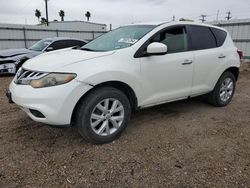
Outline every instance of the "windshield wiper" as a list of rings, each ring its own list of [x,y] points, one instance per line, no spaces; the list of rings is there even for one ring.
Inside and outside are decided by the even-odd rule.
[[[81,50],[90,51],[95,51],[95,50],[88,48],[80,48]]]

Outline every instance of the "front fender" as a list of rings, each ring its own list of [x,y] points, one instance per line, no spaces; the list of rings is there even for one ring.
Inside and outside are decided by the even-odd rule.
[[[92,86],[98,85],[107,82],[116,81],[124,83],[131,87],[133,90],[136,96],[137,96],[138,104],[140,103],[142,99],[140,98],[142,89],[141,86],[143,84],[140,84],[139,78],[131,74],[129,74],[119,71],[108,71],[106,72],[101,72],[97,73],[85,78],[81,77],[82,76],[77,77],[77,80],[81,82],[86,83]]]

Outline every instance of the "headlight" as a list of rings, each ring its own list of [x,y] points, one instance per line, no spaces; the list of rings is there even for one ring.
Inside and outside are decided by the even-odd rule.
[[[36,80],[32,80],[30,81],[30,85],[34,88],[39,88],[50,87],[65,84],[71,81],[77,76],[76,74],[62,73],[51,73],[41,78]]]

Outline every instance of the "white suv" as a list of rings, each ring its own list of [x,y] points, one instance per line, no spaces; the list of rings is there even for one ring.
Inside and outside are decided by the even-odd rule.
[[[33,120],[53,125],[63,125],[76,124],[81,135],[88,141],[98,144],[110,142],[117,138],[127,126],[131,114],[134,110],[206,94],[213,105],[221,107],[227,105],[233,97],[240,66],[240,58],[231,38],[226,30],[213,26],[188,22],[172,22],[170,23],[130,25],[118,28],[105,34],[89,43],[80,49],[69,49],[52,52],[39,56],[26,62],[16,75],[9,88],[8,96],[28,114]]]

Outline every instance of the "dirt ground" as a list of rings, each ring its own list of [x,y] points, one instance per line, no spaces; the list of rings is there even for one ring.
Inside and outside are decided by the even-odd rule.
[[[33,121],[15,105],[7,102],[4,91],[13,77],[0,77],[0,187],[103,187],[181,187],[185,188],[192,187],[250,187],[250,64],[245,64],[242,68],[235,96],[231,104],[224,108],[216,108],[199,99],[186,100],[163,105],[136,112],[130,122],[128,127],[120,139],[105,145],[94,145],[86,143],[78,134],[74,128],[53,128]]]

